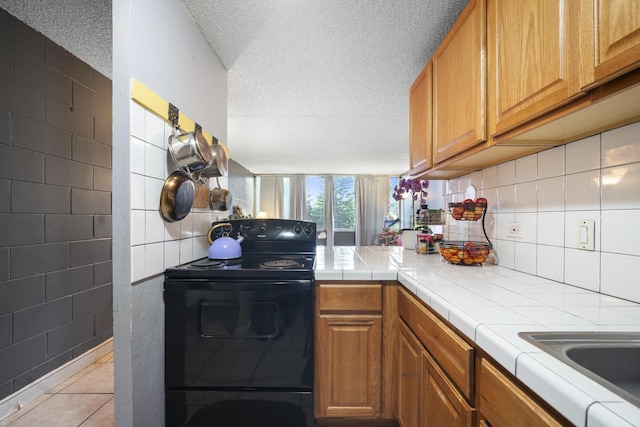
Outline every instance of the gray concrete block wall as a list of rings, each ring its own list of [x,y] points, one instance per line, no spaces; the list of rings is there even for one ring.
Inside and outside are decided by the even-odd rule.
[[[111,81],[42,35],[0,9],[0,111],[0,367],[0,400],[99,344],[112,336],[112,265],[111,238],[112,122]]]

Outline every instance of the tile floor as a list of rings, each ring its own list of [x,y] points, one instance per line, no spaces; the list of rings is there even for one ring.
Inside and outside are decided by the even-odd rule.
[[[59,384],[40,397],[26,405],[19,411],[0,421],[0,427],[114,427],[114,386],[113,353],[111,352],[73,376]],[[327,419],[317,421],[316,427],[398,427],[397,423],[392,420],[344,420]]]
[[[73,376],[59,384],[40,397],[26,405],[19,411],[0,421],[0,427],[31,427],[35,426],[58,427],[114,427],[114,386],[113,353],[111,352]]]

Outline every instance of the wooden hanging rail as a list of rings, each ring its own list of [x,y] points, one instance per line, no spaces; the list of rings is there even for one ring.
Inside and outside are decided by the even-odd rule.
[[[169,102],[165,100],[143,84],[138,80],[132,77],[131,81],[130,98],[148,110],[154,113],[165,120],[169,125],[174,123],[169,117]],[[187,132],[192,131],[199,125],[179,111],[178,114],[178,124],[181,130]],[[219,140],[202,128],[202,133],[209,144],[213,144]],[[230,158],[229,153],[229,149],[223,144],[218,142],[224,149],[228,158]]]

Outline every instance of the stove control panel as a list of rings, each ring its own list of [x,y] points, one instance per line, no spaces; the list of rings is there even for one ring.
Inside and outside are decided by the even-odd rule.
[[[222,236],[228,236],[234,238],[241,236],[247,241],[284,242],[291,242],[302,241],[315,243],[316,239],[316,224],[312,222],[294,220],[272,219],[242,219],[240,220],[234,220],[218,222],[214,223],[209,231],[209,238],[212,241]]]

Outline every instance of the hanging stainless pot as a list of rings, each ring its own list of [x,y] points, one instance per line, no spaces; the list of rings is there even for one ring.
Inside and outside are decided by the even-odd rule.
[[[216,176],[217,187],[212,190],[210,194],[210,200],[209,205],[211,210],[218,211],[228,211],[232,204],[232,196],[229,190],[220,188],[219,180]]]
[[[204,136],[198,131],[180,133],[176,133],[177,128],[173,128],[171,136],[169,138],[169,150],[172,157],[177,166],[187,175],[193,180],[205,183],[206,179],[202,177],[202,172],[212,164],[214,160],[212,151]]]
[[[160,200],[160,211],[165,221],[170,222],[180,221],[188,215],[191,210],[195,196],[195,186],[192,180],[186,175],[179,171],[174,172],[166,179],[162,189]]]
[[[202,175],[208,178],[213,177],[226,176],[228,169],[228,160],[226,152],[222,146],[215,141],[210,147],[212,154],[213,158],[213,162],[210,166],[203,170]]]

